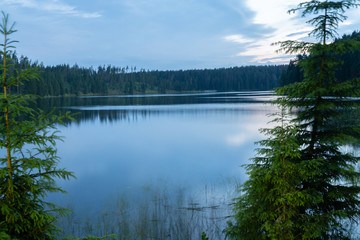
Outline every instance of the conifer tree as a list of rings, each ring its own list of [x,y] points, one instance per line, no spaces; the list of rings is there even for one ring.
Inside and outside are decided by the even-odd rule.
[[[360,127],[349,124],[342,124],[335,128],[333,126],[348,111],[353,111],[357,106],[356,102],[351,98],[360,94],[360,79],[354,79],[341,83],[336,77],[335,73],[341,62],[336,56],[360,49],[360,42],[349,39],[338,41],[333,41],[337,34],[338,24],[346,19],[345,10],[354,7],[358,7],[357,1],[350,0],[336,1],[322,1],[312,0],[298,5],[298,7],[289,11],[291,13],[301,12],[303,17],[314,14],[313,18],[307,22],[315,27],[310,35],[317,39],[316,43],[291,41],[279,42],[280,50],[289,53],[307,53],[308,57],[298,61],[304,75],[304,80],[277,89],[277,94],[284,97],[279,97],[276,102],[289,111],[297,111],[291,123],[296,132],[285,132],[283,136],[275,128],[269,132],[275,140],[267,140],[260,143],[266,148],[259,153],[265,155],[259,159],[255,157],[255,163],[249,166],[249,180],[242,186],[243,196],[238,199],[235,209],[235,223],[231,223],[226,231],[229,236],[236,239],[351,239],[350,229],[360,216],[359,199],[360,188],[358,185],[360,174],[356,168],[359,158],[350,152],[345,152],[342,147],[360,137]],[[278,156],[282,156],[287,166],[293,166],[291,173],[285,175],[286,184],[284,188],[280,175],[273,173],[282,170],[278,164],[279,160]],[[285,146],[291,147],[293,155],[288,155]],[[280,147],[283,139],[289,139],[293,141],[284,141],[284,146]]]
[[[275,128],[263,129],[260,131],[269,136],[268,139],[257,142],[263,147],[257,149],[258,156],[253,159],[253,164],[249,164],[247,168],[249,175],[249,180],[244,183],[241,190],[243,195],[237,199],[235,208],[236,212],[235,218],[236,225],[231,224],[226,231],[227,235],[237,239],[266,239],[294,239],[294,228],[301,228],[294,222],[299,219],[300,215],[298,210],[304,203],[306,198],[312,197],[309,194],[298,189],[301,179],[307,173],[299,162],[300,155],[299,146],[297,142],[296,135],[297,130],[291,122],[291,116],[287,111],[285,107],[280,106],[281,110],[278,114],[274,114],[275,118],[272,122],[276,123]]]
[[[46,193],[51,192],[64,192],[55,183],[55,178],[68,179],[74,174],[57,167],[58,159],[55,146],[56,141],[60,139],[55,128],[56,124],[62,124],[64,119],[71,118],[68,114],[56,117],[53,113],[45,114],[41,111],[28,107],[28,103],[36,96],[14,95],[9,93],[9,88],[20,84],[24,81],[35,80],[38,75],[35,69],[28,68],[9,75],[9,70],[12,66],[11,55],[17,41],[11,40],[9,36],[16,32],[14,28],[15,24],[10,24],[8,15],[2,12],[2,20],[0,24],[0,31],[4,41],[0,44],[1,48],[2,62],[0,66],[0,84],[3,88],[0,97],[0,148],[1,152],[0,161],[0,239],[51,239],[56,232],[55,222],[58,217],[64,215],[67,210],[45,201]]]

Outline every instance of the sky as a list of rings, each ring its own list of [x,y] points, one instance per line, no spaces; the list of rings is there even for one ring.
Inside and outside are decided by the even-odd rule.
[[[294,0],[0,0],[0,10],[10,15],[10,21],[15,21],[17,32],[12,35],[12,39],[20,41],[16,45],[17,53],[47,65],[67,64],[72,65],[76,64],[82,67],[95,67],[109,65],[120,67],[136,67],[137,69],[154,70],[205,69],[252,65],[287,64],[292,56],[276,53],[277,46],[270,46],[274,42],[286,40],[309,40],[308,33],[311,29],[306,20],[297,14],[288,15],[287,10],[295,7],[302,1]],[[360,29],[360,9],[354,9],[346,12],[348,19],[340,25],[340,34],[349,33]]]

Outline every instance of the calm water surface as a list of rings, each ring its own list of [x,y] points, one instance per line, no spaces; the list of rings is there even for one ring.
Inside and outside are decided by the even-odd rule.
[[[64,206],[69,206],[80,211],[95,211],[110,198],[117,194],[128,193],[134,194],[144,186],[165,185],[170,188],[179,187],[195,192],[211,185],[221,188],[221,184],[233,178],[240,182],[247,178],[241,165],[249,162],[249,158],[254,156],[254,142],[262,138],[257,129],[268,126],[269,119],[267,115],[275,111],[275,107],[263,103],[274,98],[271,92],[234,92],[226,93],[181,94],[124,96],[78,97],[48,99],[40,105],[44,108],[56,106],[63,111],[79,112],[76,122],[60,128],[64,141],[57,144],[58,154],[61,158],[60,166],[74,172],[78,179],[60,183],[69,194],[63,195],[50,195],[50,199]]]

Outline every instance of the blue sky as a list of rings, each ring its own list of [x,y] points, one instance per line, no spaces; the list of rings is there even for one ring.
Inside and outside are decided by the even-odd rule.
[[[134,66],[148,70],[169,70],[215,68],[250,65],[288,63],[290,56],[275,53],[276,47],[270,46],[273,42],[290,39],[306,39],[310,28],[298,15],[287,15],[287,10],[294,7],[302,1],[294,0],[137,0],[0,0],[0,10],[10,14],[11,20],[16,21],[17,32],[11,38],[21,41],[17,45],[17,53],[48,65],[67,64],[87,67],[111,64],[118,67]],[[350,18],[340,26],[342,35],[360,29],[360,8],[346,12]]]

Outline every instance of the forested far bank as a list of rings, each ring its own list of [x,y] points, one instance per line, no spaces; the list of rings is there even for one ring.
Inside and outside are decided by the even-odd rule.
[[[11,87],[11,91],[21,94],[34,94],[42,96],[86,95],[117,94],[158,93],[192,91],[205,91],[209,90],[220,91],[268,90],[272,89],[278,86],[282,71],[286,69],[287,65],[269,66],[249,66],[226,68],[198,70],[154,71],[136,70],[136,68],[107,66],[99,66],[97,69],[80,67],[77,65],[71,66],[67,65],[45,66],[42,64],[33,63],[26,57],[18,57],[13,53],[12,58],[13,67],[11,71],[15,71],[29,65],[33,67],[37,66],[40,70],[39,81],[24,82],[23,85]]]

